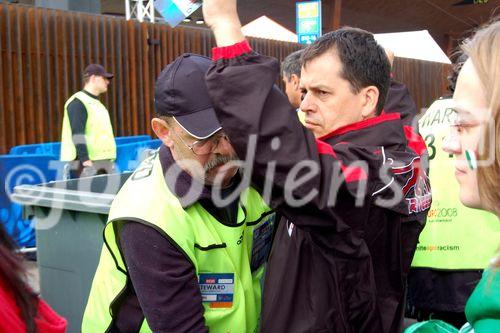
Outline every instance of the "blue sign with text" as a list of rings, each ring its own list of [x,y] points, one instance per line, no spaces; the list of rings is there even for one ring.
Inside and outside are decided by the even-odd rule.
[[[296,2],[296,32],[298,36],[298,42],[304,44],[310,44],[316,40],[321,34],[321,1],[308,1],[304,2]]]

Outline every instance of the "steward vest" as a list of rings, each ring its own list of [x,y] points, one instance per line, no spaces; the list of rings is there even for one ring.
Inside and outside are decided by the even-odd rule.
[[[79,91],[70,97],[65,104],[62,129],[61,146],[61,155],[60,159],[63,161],[72,161],[76,159],[77,155],[74,140],[78,143],[78,138],[73,136],[68,116],[68,112],[67,108],[70,102],[77,98],[83,103],[87,111],[87,121],[85,127],[85,140],[90,160],[116,159],[116,148],[113,131],[108,111],[105,107],[99,100],[88,95],[84,91]]]
[[[453,155],[450,155],[442,150],[443,140],[449,133],[454,115],[452,107],[452,98],[436,100],[419,120],[420,133],[426,142],[428,149],[430,164],[430,181],[433,192],[433,202],[428,214],[427,222],[420,236],[413,261],[412,267],[455,270],[470,269],[484,269],[496,252],[500,235],[500,224],[497,217],[490,213],[465,207],[459,200],[459,185],[454,175],[455,169]]]
[[[249,187],[241,193],[237,217],[237,225],[225,225],[219,222],[197,202],[184,209],[177,198],[169,189],[166,183],[160,161],[157,154],[145,160],[126,182],[113,201],[109,215],[109,219],[104,231],[104,243],[99,264],[94,278],[82,325],[82,332],[107,332],[117,314],[121,293],[130,281],[119,247],[117,232],[121,221],[134,221],[152,227],[176,246],[194,266],[197,275],[204,308],[205,325],[209,328],[210,332],[221,333],[257,332],[261,306],[261,285],[264,273],[264,267],[270,247],[275,220],[275,215],[255,190]],[[152,332],[145,319],[139,332]]]

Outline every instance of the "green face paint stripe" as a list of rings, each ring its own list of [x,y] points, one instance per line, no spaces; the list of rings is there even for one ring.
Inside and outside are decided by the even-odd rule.
[[[467,162],[470,169],[473,170],[477,169],[477,160],[474,151],[470,150],[466,150],[465,153]]]

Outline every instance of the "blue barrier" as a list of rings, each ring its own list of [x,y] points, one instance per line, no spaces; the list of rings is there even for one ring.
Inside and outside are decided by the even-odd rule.
[[[136,136],[130,136],[116,137],[115,140],[117,146],[119,145],[142,141],[147,141],[151,140],[151,137],[148,135],[138,135]]]
[[[22,219],[22,209],[20,205],[11,202],[9,195],[13,190],[14,186],[28,184],[37,184],[62,179],[64,162],[59,161],[60,142],[53,142],[49,143],[26,145],[13,147],[8,155],[0,155],[0,178],[1,184],[5,184],[0,190],[0,223],[4,224],[7,231],[21,247],[30,247],[35,246],[35,234],[30,219]],[[117,146],[117,158],[115,162],[117,172],[121,172],[134,170],[145,157],[145,153],[150,150],[157,149],[161,144],[160,140],[153,140],[147,135],[123,137],[116,138]]]
[[[53,155],[59,158],[60,152],[61,142],[48,142],[48,143],[44,143],[21,145],[12,147],[9,153],[11,155],[39,154]],[[119,145],[143,141],[148,141],[152,138],[148,135],[138,135],[136,136],[132,136],[116,137],[115,140],[117,146]]]
[[[5,228],[20,246],[25,247],[31,247],[35,245],[35,234],[30,220],[26,220],[22,218],[22,207],[16,203],[12,203],[10,199],[10,194],[15,186],[27,184],[39,184],[55,180],[58,176],[62,175],[62,168],[63,164],[53,155],[41,154],[31,154],[29,155],[0,155],[0,182],[5,185],[0,188],[0,223],[4,224]]]
[[[35,144],[23,145],[12,147],[9,153],[11,155],[20,155],[35,154],[52,155],[58,158],[60,154],[60,142],[50,142],[48,143],[43,143]]]
[[[117,146],[117,158],[115,162],[116,167],[118,172],[132,171],[136,168],[145,157],[143,155],[146,151],[151,150],[157,149],[161,144],[161,140],[157,139],[155,140],[145,141],[126,144]]]

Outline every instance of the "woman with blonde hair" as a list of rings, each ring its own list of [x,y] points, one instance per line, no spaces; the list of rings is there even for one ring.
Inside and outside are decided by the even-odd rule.
[[[498,18],[485,27],[477,31],[474,36],[462,45],[462,50],[468,57],[462,68],[458,77],[453,97],[456,118],[450,135],[444,143],[444,150],[456,156],[455,175],[460,187],[460,200],[465,206],[490,211],[500,217],[500,145],[496,142],[500,135],[500,22]],[[479,333],[487,333],[500,332],[500,255],[498,252],[484,272],[482,278],[467,302],[465,310],[468,323],[461,328],[460,333],[472,332]],[[439,321],[413,324],[404,332],[408,333],[439,332],[457,332],[454,328]]]
[[[462,49],[470,58],[464,63],[457,80],[457,84],[453,97],[457,118],[445,150],[456,156],[456,170],[455,174],[460,186],[460,199],[464,205],[493,212],[500,217],[500,146],[496,141],[500,136],[500,22],[498,18],[489,25],[476,32],[474,36],[463,45]],[[500,332],[500,258],[498,254],[491,262],[490,267],[484,271],[483,276],[468,301],[465,310],[468,322],[460,332]]]

